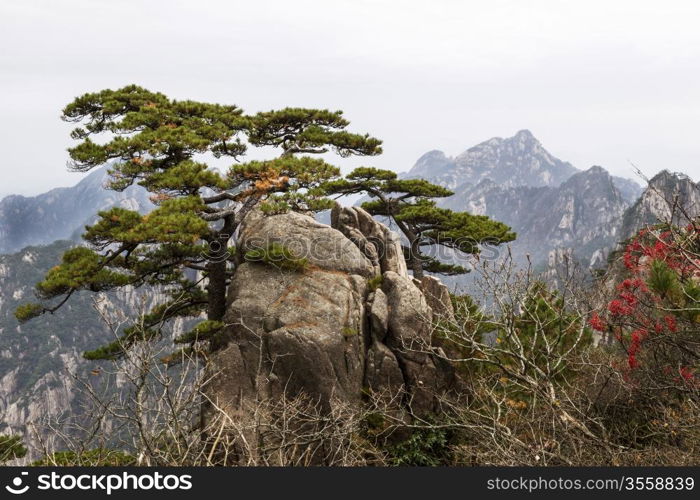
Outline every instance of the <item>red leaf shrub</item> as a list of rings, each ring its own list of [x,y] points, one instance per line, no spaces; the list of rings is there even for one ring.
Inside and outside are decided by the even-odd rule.
[[[625,356],[625,363],[615,363],[616,368],[623,373],[623,378],[642,390],[684,390],[700,388],[700,382],[696,374],[700,357],[700,334],[698,328],[700,321],[700,230],[691,224],[683,228],[664,226],[642,230],[625,246],[622,256],[624,278],[615,286],[613,295],[602,313],[595,312],[589,319],[590,326],[597,331],[611,333],[608,339],[615,339],[621,355]]]

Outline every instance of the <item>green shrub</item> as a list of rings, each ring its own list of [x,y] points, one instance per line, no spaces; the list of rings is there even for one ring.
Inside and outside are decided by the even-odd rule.
[[[268,245],[266,248],[249,250],[245,255],[245,260],[251,262],[262,262],[278,268],[282,270],[300,272],[304,270],[308,267],[308,260],[305,258],[299,258],[293,252],[283,245],[275,242]]]
[[[382,276],[381,274],[369,279],[367,283],[369,290],[373,292],[380,288],[383,282],[383,274]]]
[[[357,336],[359,333],[358,329],[350,327],[345,327],[342,329],[342,333],[345,338],[349,338],[355,336]]]
[[[223,329],[225,325],[223,322],[210,320],[205,320],[196,325],[193,329],[175,338],[174,342],[177,344],[188,344],[193,342],[209,340]]]
[[[39,460],[32,463],[33,466],[132,466],[136,465],[136,458],[121,451],[98,448],[81,452],[67,451],[56,452]]]
[[[408,438],[401,442],[391,447],[389,451],[393,465],[402,466],[435,466],[446,465],[449,461],[449,450],[447,430],[427,427],[429,428],[414,430]]]
[[[35,303],[28,303],[20,306],[16,308],[15,315],[16,319],[21,323],[26,322],[40,315],[45,309],[40,305]]]

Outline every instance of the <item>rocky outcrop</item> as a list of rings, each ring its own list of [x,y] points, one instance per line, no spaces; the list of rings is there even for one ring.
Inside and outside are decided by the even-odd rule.
[[[368,302],[371,304],[369,309],[370,329],[373,338],[382,343],[386,337],[388,330],[389,313],[388,304],[388,300],[385,293],[380,289],[378,289],[368,296]]]
[[[434,316],[437,316],[447,320],[454,320],[454,309],[448,288],[438,279],[432,276],[424,276],[417,284],[421,290],[433,312]]]
[[[226,346],[212,356],[213,369],[218,374],[209,386],[210,395],[226,412],[238,413],[254,398],[276,400],[303,394],[327,409],[336,397],[344,401],[360,401],[365,388],[380,394],[400,395],[405,409],[424,415],[436,409],[436,395],[453,388],[455,377],[451,367],[439,362],[430,349],[433,313],[426,298],[407,273],[398,237],[360,208],[336,206],[332,214],[332,227],[316,222],[310,217],[294,213],[267,216],[256,212],[245,220],[238,239],[240,252],[272,242],[281,243],[309,261],[304,271],[288,272],[266,263],[244,261],[238,266],[230,286],[225,332]],[[433,289],[439,289],[438,282],[432,284]]]
[[[648,225],[663,222],[672,222],[677,225],[687,223],[689,218],[697,217],[700,213],[700,187],[687,176],[680,173],[674,173],[664,170],[652,178],[640,198],[630,207],[624,213],[620,235],[621,240],[634,236],[639,230]]]
[[[233,340],[222,352],[217,361],[217,369],[223,373],[234,372],[236,376],[233,385],[224,384],[221,400],[231,399],[226,394],[234,396],[234,401],[228,401],[236,406],[244,402],[240,399],[261,394],[266,397],[277,398],[284,394],[306,394],[325,405],[333,396],[346,400],[360,397],[362,386],[365,344],[364,327],[366,279],[356,274],[320,268],[310,269],[302,273],[284,273],[269,265],[256,263],[243,263],[237,271],[231,287],[232,301],[225,320],[230,326],[229,334]]]
[[[263,249],[272,244],[283,245],[296,255],[307,259],[312,266],[367,278],[374,276],[376,264],[366,257],[365,253],[359,249],[359,245],[347,238],[338,230],[316,221],[311,217],[294,212],[269,217],[258,211],[253,211],[245,220],[240,229],[238,245],[242,253],[255,249]]]
[[[399,236],[384,225],[378,222],[366,211],[358,207],[342,207],[336,204],[331,213],[331,226],[339,230],[351,241],[355,244],[372,263],[377,273],[392,271],[403,277],[408,277],[407,265],[403,257],[403,253]]]
[[[388,326],[387,345],[396,355],[404,376],[404,382],[409,389],[408,394],[412,408],[420,413],[425,413],[435,409],[433,397],[447,390],[454,383],[451,367],[439,362],[438,358],[427,353],[431,338],[433,313],[423,294],[413,282],[391,271],[384,272],[382,289],[386,293],[390,313]]]

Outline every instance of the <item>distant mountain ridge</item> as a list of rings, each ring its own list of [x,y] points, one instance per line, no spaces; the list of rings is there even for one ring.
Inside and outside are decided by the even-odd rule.
[[[632,180],[613,176],[599,165],[583,171],[549,153],[529,130],[522,130],[509,138],[492,138],[468,149],[452,159],[439,150],[430,151],[419,158],[413,168],[401,176],[405,178],[421,177],[449,188],[455,192],[453,196],[439,201],[440,206],[487,216],[509,224],[519,237],[510,245],[517,260],[523,261],[527,254],[537,264],[544,265],[563,251],[589,266],[604,265],[607,254],[615,245],[620,234],[620,222],[625,211],[642,193],[642,187]]]
[[[103,188],[108,176],[107,167],[93,171],[73,187],[57,188],[33,197],[11,195],[0,200],[0,254],[15,252],[27,246],[48,244],[58,240],[74,239],[85,224],[92,223],[98,211],[115,206],[141,211],[148,211],[153,206],[149,200],[147,191],[139,186],[133,186],[122,192],[111,191]]]
[[[473,146],[454,158],[447,157],[444,152],[437,150],[430,151],[421,156],[407,173],[403,177],[422,177],[454,190],[466,183],[475,185],[487,178],[505,188],[521,186],[539,187],[544,186],[555,187],[560,185],[574,174],[581,171],[568,162],[563,161],[550,154],[534,136],[530,131],[525,129],[517,132],[513,137],[505,138],[495,137]],[[625,200],[632,202],[642,193],[642,187],[631,179],[613,176],[613,181]]]
[[[612,176],[602,167],[593,167],[586,171],[576,173],[559,186],[553,187],[546,186],[536,187],[524,186],[504,187],[486,178],[476,186],[462,185],[453,196],[443,201],[442,205],[448,208],[489,216],[509,224],[518,234],[518,238],[510,244],[516,257],[522,259],[528,253],[536,264],[548,260],[550,252],[560,249],[573,249],[576,256],[593,266],[602,263],[608,252],[615,244],[619,235],[619,222],[628,205],[613,182]]]

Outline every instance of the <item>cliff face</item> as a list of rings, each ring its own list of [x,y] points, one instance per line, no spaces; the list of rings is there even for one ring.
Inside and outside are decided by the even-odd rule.
[[[432,320],[435,314],[451,314],[448,301],[443,308],[438,300],[450,297],[443,286],[431,278],[424,283],[416,282],[408,276],[397,236],[361,209],[336,207],[332,213],[332,228],[309,217],[294,213],[270,216],[254,213],[245,221],[241,231],[239,248],[241,252],[275,242],[283,244],[308,260],[308,267],[300,272],[286,272],[266,263],[244,262],[237,269],[230,286],[228,311],[226,317],[228,345],[213,356],[214,371],[220,373],[211,385],[211,398],[229,413],[236,414],[249,402],[260,398],[273,400],[304,394],[326,409],[335,397],[345,401],[360,401],[364,390],[403,396],[400,400],[409,401],[412,411],[425,414],[435,409],[435,395],[454,387],[455,379],[453,371],[423,349],[430,341]]]
[[[94,349],[115,339],[115,334],[103,320],[98,310],[114,323],[135,317],[139,311],[165,299],[164,295],[152,289],[139,291],[125,289],[115,292],[94,294],[82,293],[74,295],[68,303],[54,314],[42,316],[20,326],[13,314],[18,305],[32,299],[34,284],[41,280],[46,271],[56,264],[64,251],[74,245],[70,242],[63,241],[42,247],[28,247],[17,253],[0,256],[0,433],[9,432],[23,434],[30,451],[29,458],[37,458],[39,451],[38,434],[45,440],[50,434],[45,426],[48,421],[55,423],[71,417],[84,416],[85,390],[76,378],[101,388],[107,381],[101,371],[105,362],[88,361],[81,356],[84,351]],[[182,331],[182,325],[175,325],[174,334]],[[108,393],[121,389],[118,382],[116,387],[109,388]]]
[[[683,223],[687,218],[697,217],[700,213],[700,187],[685,175],[664,170],[651,179],[648,186],[638,200],[624,213],[620,235],[621,240],[632,236],[645,226],[661,222]]]
[[[10,429],[16,432],[25,432],[25,424],[59,414],[71,408],[75,391],[74,381],[66,374],[70,371],[74,372],[81,363],[79,349],[81,345],[90,344],[93,337],[106,334],[88,319],[80,325],[62,311],[51,318],[41,318],[31,324],[19,326],[13,315],[13,309],[32,295],[33,279],[39,279],[42,272],[55,264],[55,259],[68,247],[68,243],[58,243],[49,247],[39,248],[28,248],[17,254],[0,257],[0,424],[3,429]],[[90,305],[82,300],[72,306],[75,312],[86,313]]]
[[[516,241],[510,244],[516,257],[521,259],[528,253],[537,264],[545,263],[552,253],[566,249],[573,249],[573,255],[591,265],[597,265],[603,263],[608,252],[618,240],[620,219],[627,205],[608,172],[600,167],[593,167],[587,171],[576,173],[558,187],[504,187],[488,179],[475,186],[465,186],[457,190],[455,195],[441,202],[446,207],[490,216],[511,226],[518,234]]]

